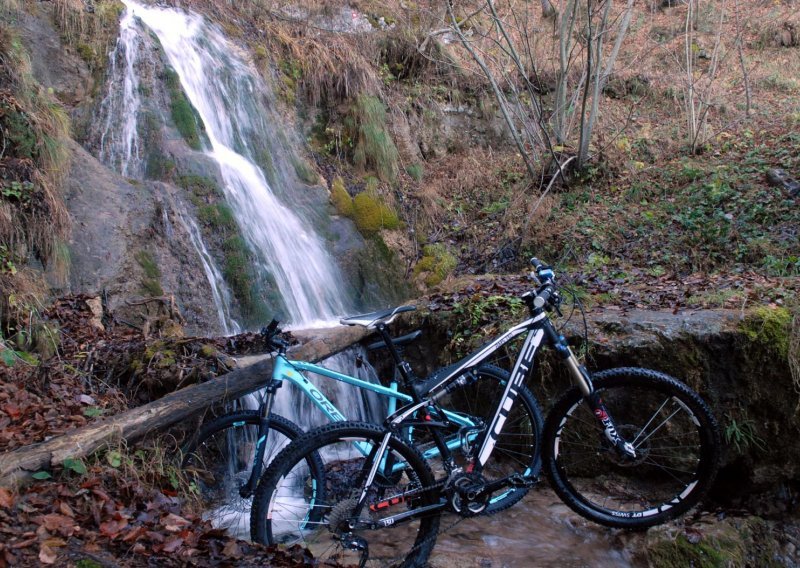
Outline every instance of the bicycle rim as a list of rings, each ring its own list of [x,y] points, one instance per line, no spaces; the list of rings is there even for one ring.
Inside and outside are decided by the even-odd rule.
[[[602,428],[585,401],[576,392],[558,402],[554,410],[557,425],[548,423],[549,469],[556,490],[572,508],[591,519],[606,525],[628,527],[645,527],[663,522],[684,512],[698,502],[715,474],[718,451],[715,422],[702,400],[682,383],[660,374],[644,370],[617,370],[595,381],[595,387],[615,422],[618,433],[635,447],[636,457],[632,459],[621,457],[604,435]]]

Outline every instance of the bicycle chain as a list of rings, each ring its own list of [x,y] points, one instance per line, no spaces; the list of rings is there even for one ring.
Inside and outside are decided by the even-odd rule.
[[[468,517],[456,515],[456,520],[452,523],[444,528],[440,528],[435,534],[425,539],[421,542],[413,547],[406,554],[391,559],[390,565],[396,560],[401,561],[429,543],[434,542],[439,538],[439,536],[451,530],[463,521]],[[420,494],[439,488],[444,488],[449,480],[449,477],[438,482],[423,488],[412,491],[411,494]]]

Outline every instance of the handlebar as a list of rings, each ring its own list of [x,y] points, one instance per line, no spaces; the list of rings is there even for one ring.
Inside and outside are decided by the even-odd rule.
[[[531,264],[534,268],[536,276],[541,284],[532,299],[530,304],[533,309],[540,309],[549,306],[553,308],[559,313],[559,305],[561,302],[561,297],[555,287],[555,274],[553,270],[550,266],[546,265],[536,257],[530,259]]]
[[[290,344],[286,341],[276,336],[283,331],[278,327],[279,323],[276,319],[272,319],[272,321],[266,326],[262,328],[260,333],[263,337],[268,348],[273,350],[284,351]]]

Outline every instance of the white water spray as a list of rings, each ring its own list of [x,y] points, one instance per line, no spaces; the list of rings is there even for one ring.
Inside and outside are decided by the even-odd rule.
[[[142,39],[131,10],[125,10],[120,21],[120,34],[114,50],[110,54],[110,66],[109,73],[111,81],[107,94],[101,105],[100,113],[104,123],[104,129],[100,141],[99,157],[102,162],[113,167],[125,177],[141,178],[143,163],[137,125],[141,103],[139,74],[137,70],[142,54]]]

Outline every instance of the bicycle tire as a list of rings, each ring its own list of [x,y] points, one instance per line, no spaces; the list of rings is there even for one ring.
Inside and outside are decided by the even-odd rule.
[[[517,473],[530,478],[535,478],[540,474],[542,463],[541,455],[543,419],[539,405],[535,397],[524,384],[518,388],[518,395],[510,412],[506,419],[491,456],[485,465],[482,474],[487,480],[491,481]],[[438,401],[442,409],[481,419],[486,429],[500,403],[510,375],[507,371],[492,365],[483,365],[477,369],[478,379],[463,387],[458,388]],[[528,493],[529,487],[506,488],[491,496],[488,506],[481,514],[490,515],[503,511],[514,505]],[[476,441],[481,437],[475,436]]]
[[[647,528],[670,520],[686,512],[698,503],[713,482],[719,464],[720,440],[717,422],[705,402],[687,386],[673,377],[653,370],[637,368],[616,368],[593,374],[592,381],[616,424],[617,432],[637,449],[637,457],[632,461],[621,458],[604,436],[600,425],[577,388],[569,390],[554,404],[545,424],[545,468],[555,491],[567,505],[582,516],[605,526],[632,529]]]
[[[361,515],[368,514],[373,521],[388,513],[397,513],[415,507],[438,503],[439,489],[423,490],[435,483],[427,463],[417,449],[392,435],[388,444],[387,462],[399,464],[390,476],[378,474],[370,487],[354,487],[353,483],[358,473],[364,471],[368,450],[380,444],[387,431],[373,424],[354,422],[341,422],[320,427],[297,439],[279,454],[261,478],[254,497],[251,521],[251,539],[262,544],[300,544],[311,551],[316,561],[323,565],[327,557],[345,565],[359,562],[351,557],[361,553],[342,545],[345,534],[342,529],[351,518],[353,504],[363,489],[367,492],[367,505],[374,505],[375,511],[366,506]],[[348,529],[347,539],[363,539],[369,550],[368,565],[383,566],[421,567],[426,565],[437,536],[441,508],[416,520],[374,529]],[[319,455],[324,463],[319,471],[307,463],[306,456],[313,453]],[[379,507],[388,497],[404,495],[400,501]],[[397,552],[402,539],[411,544],[406,552]],[[354,444],[367,444],[361,451],[356,451]]]
[[[206,516],[216,528],[226,529],[232,536],[246,536],[252,498],[242,497],[239,493],[239,486],[247,482],[252,472],[254,453],[261,417],[257,410],[247,410],[222,415],[203,425],[195,436],[182,448],[181,467],[199,492],[207,511]],[[272,414],[270,418],[270,431],[264,443],[266,447],[263,461],[264,467],[286,446],[293,440],[298,438],[304,433],[296,424],[279,415]]]

